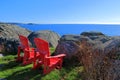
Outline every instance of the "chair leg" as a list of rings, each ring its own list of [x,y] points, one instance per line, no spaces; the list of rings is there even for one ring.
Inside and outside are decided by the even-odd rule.
[[[62,66],[63,61],[61,59],[60,61],[60,68],[61,70]]]
[[[21,49],[22,48],[18,47],[17,57],[16,61],[21,61],[21,59],[22,59],[20,55]]]
[[[51,69],[48,67],[44,67],[43,73],[44,75],[50,73]]]
[[[28,60],[28,58],[26,54],[25,53],[23,57],[23,61],[22,65],[26,65]]]
[[[33,68],[31,69],[36,69],[40,67],[42,64],[42,62],[40,58],[34,58],[33,61]]]
[[[33,68],[31,69],[36,69],[37,68],[37,64],[36,59],[34,59],[33,64]]]
[[[56,68],[59,69],[63,68],[62,67],[62,60],[60,60]]]

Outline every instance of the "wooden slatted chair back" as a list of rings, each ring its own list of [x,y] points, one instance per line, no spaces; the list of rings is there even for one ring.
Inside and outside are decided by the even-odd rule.
[[[29,42],[27,38],[21,35],[19,35],[19,37],[21,44],[23,48],[29,48]]]

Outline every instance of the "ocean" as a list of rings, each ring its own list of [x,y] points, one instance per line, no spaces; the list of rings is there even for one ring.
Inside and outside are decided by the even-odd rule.
[[[109,24],[16,24],[18,25],[29,30],[33,31],[46,30],[50,30],[55,32],[62,36],[62,35],[71,34],[75,35],[79,35],[83,32],[85,32],[88,31],[86,32],[93,31],[102,32],[104,34],[110,36],[120,36],[120,25],[115,24],[117,25],[111,24],[113,25]]]

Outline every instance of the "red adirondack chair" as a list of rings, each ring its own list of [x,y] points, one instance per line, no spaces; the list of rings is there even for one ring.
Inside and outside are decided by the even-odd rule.
[[[35,68],[39,66],[43,65],[43,74],[47,74],[48,73],[54,69],[57,68],[57,69],[61,69],[63,60],[63,57],[65,57],[65,54],[62,54],[54,56],[50,56],[49,45],[47,41],[46,43],[46,41],[39,38],[35,38],[34,41],[37,48],[36,54],[37,53],[41,54],[40,55],[40,57],[35,59],[34,57],[34,61],[33,66]]]
[[[17,60],[18,61],[22,61],[22,65],[26,65],[32,63],[34,58],[34,54],[35,50],[34,52],[35,49],[34,48],[30,48],[28,39],[24,36],[23,35],[19,35],[20,42],[21,42],[19,46],[18,47]],[[23,55],[19,54],[23,51]],[[40,54],[36,55],[39,56],[39,55]]]

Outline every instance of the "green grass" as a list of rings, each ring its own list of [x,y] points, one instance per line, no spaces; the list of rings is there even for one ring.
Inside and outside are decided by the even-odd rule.
[[[55,50],[55,48],[54,47],[50,47],[50,53],[52,54]]]
[[[65,61],[62,69],[60,70],[56,70],[58,69],[53,70],[53,71],[46,75],[42,75],[42,69],[34,70],[30,69],[32,68],[32,64],[25,66],[23,66],[19,63],[15,62],[15,60],[16,56],[14,55],[10,55],[6,56],[2,58],[0,58],[0,66],[1,64],[3,65],[0,69],[0,78],[4,78],[8,80],[82,80],[82,78],[81,74],[83,70],[83,67],[78,64],[71,64],[69,60],[68,62],[66,61]],[[50,50],[54,50],[53,48]]]

